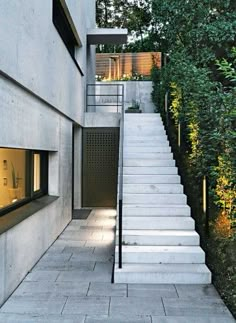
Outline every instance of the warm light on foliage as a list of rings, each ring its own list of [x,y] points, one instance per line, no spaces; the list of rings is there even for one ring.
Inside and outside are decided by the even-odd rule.
[[[215,168],[218,174],[216,189],[216,193],[218,197],[217,203],[223,207],[225,209],[227,209],[230,214],[234,213],[235,212],[236,214],[236,188],[234,184],[233,185],[234,178],[232,170],[233,168],[230,160],[225,158],[227,157],[225,156],[220,156],[218,159],[218,166]]]
[[[181,88],[177,86],[177,84],[173,82],[171,82],[170,85],[171,102],[170,110],[174,118],[176,126],[178,123],[179,119],[179,115],[181,108],[181,103],[182,97],[181,92]]]
[[[216,236],[216,238],[229,238],[231,237],[233,233],[231,228],[231,224],[230,220],[226,211],[221,211],[214,224],[214,232]]]

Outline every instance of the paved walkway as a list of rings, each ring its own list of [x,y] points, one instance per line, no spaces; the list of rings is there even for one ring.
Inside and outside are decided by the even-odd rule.
[[[230,323],[235,321],[232,317],[212,285],[165,285],[111,284],[111,278],[113,262],[114,246],[115,211],[107,209],[96,209],[91,212],[88,220],[73,220],[59,238],[44,255],[10,298],[2,307],[0,311],[0,322],[5,323],[34,323],[38,322],[53,323],[61,322],[66,323],[207,323]]]

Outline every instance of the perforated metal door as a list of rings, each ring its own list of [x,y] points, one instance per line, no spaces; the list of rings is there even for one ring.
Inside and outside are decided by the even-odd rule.
[[[118,157],[119,145],[119,128],[87,128],[83,130],[83,206],[86,207],[90,206],[107,207],[112,207],[116,206],[117,190]]]

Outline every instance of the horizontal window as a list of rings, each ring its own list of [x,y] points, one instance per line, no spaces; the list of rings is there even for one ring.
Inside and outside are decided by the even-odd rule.
[[[53,22],[66,47],[73,58],[75,58],[75,48],[78,44],[67,18],[60,0],[53,0]]]
[[[47,152],[26,150],[20,149],[0,148],[0,216],[30,201],[47,193],[48,181],[48,163]]]
[[[53,23],[66,47],[72,58],[75,64],[82,76],[84,75],[77,61],[75,56],[76,50],[76,48],[81,47],[81,41],[75,27],[72,19],[69,13],[65,0],[52,0],[52,17]]]

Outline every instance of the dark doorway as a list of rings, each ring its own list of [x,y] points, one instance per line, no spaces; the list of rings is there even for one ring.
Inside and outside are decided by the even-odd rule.
[[[83,192],[82,197],[83,203],[83,207],[116,207],[117,191],[118,158],[119,148],[119,128],[85,128],[83,131]]]

